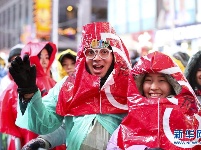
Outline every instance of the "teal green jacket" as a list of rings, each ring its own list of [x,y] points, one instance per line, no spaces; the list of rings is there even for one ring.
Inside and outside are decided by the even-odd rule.
[[[96,119],[111,135],[118,126],[125,115],[126,114],[96,114],[80,116],[66,116],[64,117],[57,114],[56,113],[56,106],[60,89],[66,79],[66,76],[64,79],[59,82],[49,91],[48,95],[47,95],[42,98],[41,99],[41,95],[40,91],[37,91],[34,95],[29,103],[28,104],[25,112],[22,116],[22,114],[20,109],[18,105],[18,112],[16,121],[16,125],[22,128],[25,128],[30,130],[38,134],[43,134],[41,135],[47,134],[52,132],[61,126],[63,119],[65,119],[66,137],[66,145],[68,145],[68,150],[79,150],[82,143],[87,135],[90,126],[93,120]],[[57,136],[57,137],[61,138],[65,138],[63,137]]]

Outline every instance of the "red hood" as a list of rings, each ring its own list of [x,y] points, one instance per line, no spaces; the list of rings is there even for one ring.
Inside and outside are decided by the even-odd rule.
[[[37,73],[37,77],[42,76],[50,75],[50,68],[55,58],[55,55],[57,51],[56,45],[51,42],[44,42],[34,43],[30,42],[22,49],[21,54],[22,59],[24,55],[27,54],[30,56],[30,62],[31,64],[35,64],[36,66]],[[40,63],[40,61],[38,55],[41,51],[48,43],[52,48],[52,52],[50,57],[49,64],[47,70],[47,72],[45,73]]]
[[[142,75],[148,73],[161,73],[169,75],[180,85],[181,89],[179,93],[175,96],[177,98],[177,102],[184,112],[188,112],[188,113],[192,114],[198,111],[198,105],[197,107],[198,100],[190,85],[187,80],[183,74],[181,70],[173,61],[170,57],[162,53],[157,51],[150,54],[148,54],[148,56],[141,57],[141,58],[133,68],[132,70],[132,74],[135,76]],[[183,106],[186,100],[182,97],[187,97],[185,96],[189,96],[192,98],[191,105],[187,105],[186,103],[187,108]],[[171,85],[175,88],[175,85]],[[196,109],[191,109],[194,108]]]
[[[104,113],[102,114],[111,113],[122,113],[127,112],[127,95],[128,77],[131,68],[128,51],[124,45],[122,41],[116,34],[114,30],[109,23],[105,22],[98,22],[89,24],[83,27],[81,45],[78,52],[77,57],[75,79],[67,79],[63,86],[59,96],[59,100],[57,104],[57,113],[61,115],[76,115],[93,114]],[[114,69],[101,89],[100,88],[100,77],[92,75],[87,72],[85,65],[86,60],[84,54],[84,48],[90,45],[93,39],[101,40],[105,41],[109,41],[114,53],[115,61]],[[72,81],[72,83],[69,82]]]
[[[14,136],[20,138],[22,146],[32,139],[38,137],[36,136],[39,136],[34,133],[25,129],[23,129],[15,125],[15,121],[17,117],[17,97],[18,99],[17,87],[16,83],[13,81],[11,81],[11,82],[8,86],[4,91],[0,97],[0,132]],[[22,132],[23,130],[23,134]]]
[[[180,92],[175,95],[176,96],[165,98],[147,99],[133,89],[133,85],[135,85],[134,80],[130,78],[128,90],[128,106],[129,112],[128,114],[121,123],[118,138],[118,144],[120,148],[124,149],[128,148],[133,145],[145,145],[152,148],[155,147],[159,147],[170,150],[170,149],[179,150],[185,148],[189,148],[189,150],[192,148],[196,149],[196,145],[180,144],[174,144],[174,141],[199,141],[195,138],[189,139],[182,134],[184,138],[182,139],[174,139],[174,132],[177,130],[181,130],[184,132],[189,129],[195,131],[201,127],[201,118],[198,114],[198,101],[193,91],[188,82],[177,65],[174,63],[170,57],[159,52],[153,52],[141,58],[134,67],[132,71],[132,76],[137,76],[142,75],[148,73],[163,73],[171,76],[175,80],[177,81],[181,88]]]

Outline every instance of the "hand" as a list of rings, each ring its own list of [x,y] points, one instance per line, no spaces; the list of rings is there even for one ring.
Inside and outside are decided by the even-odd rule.
[[[18,93],[22,95],[26,94],[35,93],[38,89],[36,85],[36,68],[33,64],[33,66],[30,66],[29,56],[27,54],[23,57],[23,61],[18,55],[11,63],[11,68],[10,66],[9,71],[15,82],[18,86],[18,90],[17,88]]]
[[[164,150],[161,148],[145,148],[145,150]]]
[[[27,144],[23,146],[21,150],[37,150],[39,148],[46,148],[46,145],[44,144],[46,144],[44,140],[40,138],[35,138],[37,139],[33,139],[27,143]]]

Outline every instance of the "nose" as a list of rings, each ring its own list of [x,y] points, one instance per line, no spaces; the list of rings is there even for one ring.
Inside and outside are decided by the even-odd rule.
[[[45,58],[41,58],[41,61],[44,62],[45,62]]]
[[[101,60],[101,56],[100,58],[98,51],[96,51],[95,56],[93,60]]]
[[[158,83],[154,82],[153,81],[150,87],[151,90],[155,90],[159,89],[159,87]]]
[[[68,67],[66,68],[70,69],[74,66],[70,64],[66,66]]]

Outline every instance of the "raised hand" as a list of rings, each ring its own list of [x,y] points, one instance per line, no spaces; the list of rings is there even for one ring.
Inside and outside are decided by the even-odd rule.
[[[18,90],[17,88],[18,93],[23,95],[26,94],[35,93],[38,89],[36,85],[36,69],[35,65],[31,66],[30,65],[29,56],[27,55],[26,54],[23,58],[23,60],[18,56],[12,61],[11,66],[9,69],[9,71],[13,78],[15,82],[18,86]]]

